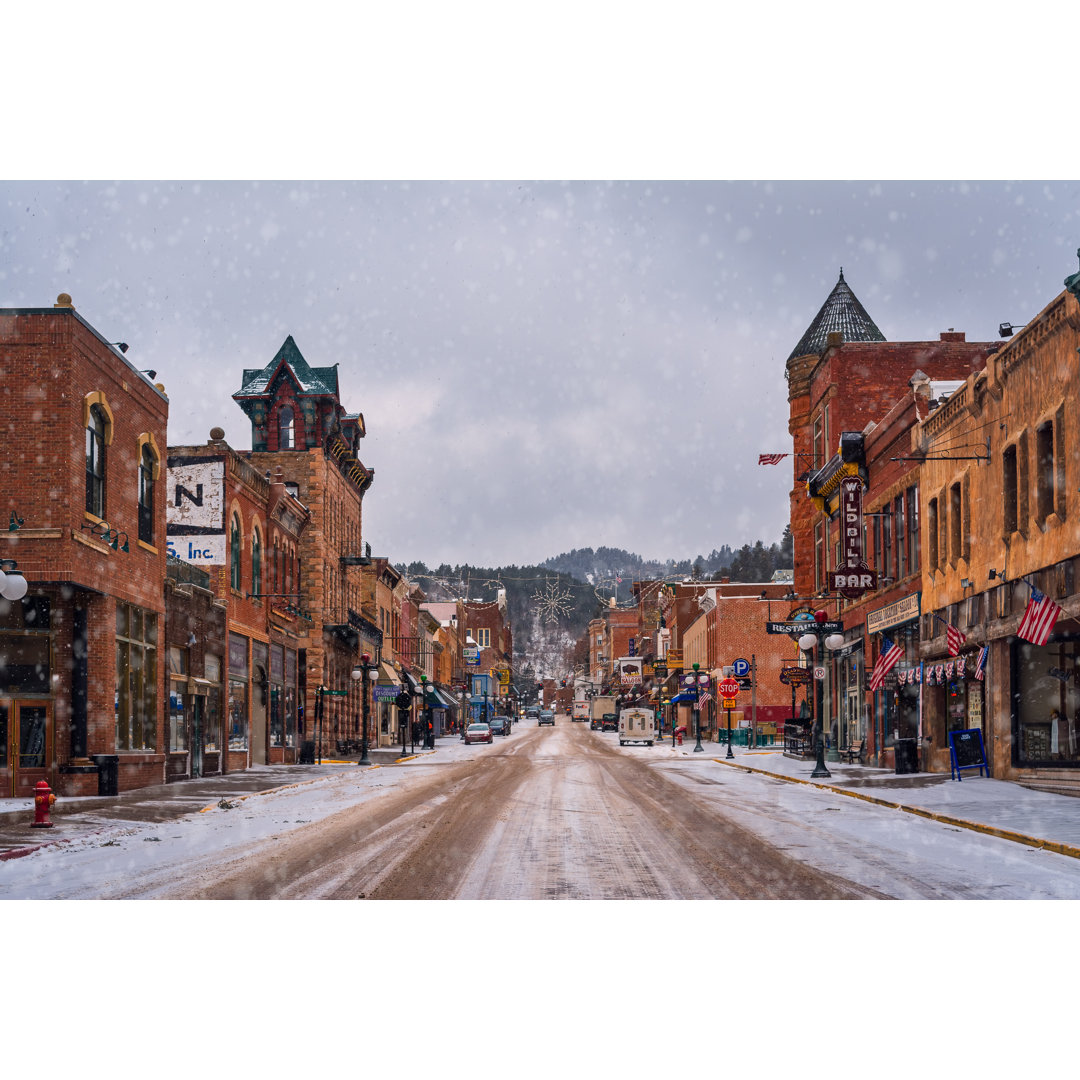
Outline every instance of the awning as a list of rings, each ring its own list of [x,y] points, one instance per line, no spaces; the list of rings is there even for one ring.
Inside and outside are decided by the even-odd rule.
[[[691,693],[679,693],[670,699],[671,704],[688,703],[694,703],[697,699],[695,694]]]
[[[414,693],[414,694],[419,693],[420,684],[418,680],[413,677],[408,671],[403,671],[402,674],[410,691]]]
[[[440,688],[436,688],[436,695],[441,701],[444,708],[455,708],[461,704],[454,699],[447,693]]]
[[[385,661],[379,662],[379,674],[378,681],[380,685],[400,686],[400,681],[395,670]]]

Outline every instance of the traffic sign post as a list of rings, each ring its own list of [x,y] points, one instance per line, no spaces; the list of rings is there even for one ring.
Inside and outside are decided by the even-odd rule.
[[[718,689],[722,697],[724,707],[726,711],[727,725],[727,748],[726,759],[733,759],[731,728],[731,710],[735,705],[740,686],[737,678],[725,678],[719,682]]]

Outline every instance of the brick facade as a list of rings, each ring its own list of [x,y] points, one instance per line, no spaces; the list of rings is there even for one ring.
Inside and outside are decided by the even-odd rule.
[[[168,406],[166,394],[78,314],[64,293],[53,309],[0,309],[0,413],[4,418],[5,455],[0,467],[0,509],[18,528],[5,534],[2,558],[14,560],[31,587],[18,612],[6,603],[4,650],[10,656],[40,647],[22,614],[35,599],[48,605],[48,684],[36,684],[12,662],[1,687],[3,742],[0,797],[26,793],[43,778],[61,795],[97,794],[100,779],[94,755],[119,755],[115,774],[120,791],[164,780],[164,680],[160,644],[164,636],[165,519],[162,477]],[[125,649],[118,675],[118,606],[121,619],[134,613],[138,643]],[[88,471],[87,429],[97,424],[100,469]],[[13,754],[22,738],[35,739],[44,736],[39,755]],[[148,501],[140,515],[140,470],[145,465]],[[25,756],[41,763],[25,765]]]

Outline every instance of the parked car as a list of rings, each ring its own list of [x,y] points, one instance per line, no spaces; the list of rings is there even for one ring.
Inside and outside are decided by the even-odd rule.
[[[491,719],[489,723],[492,733],[505,736],[510,734],[511,730],[511,722],[509,717],[498,716]]]
[[[481,722],[477,722],[468,725],[464,737],[464,742],[467,744],[479,742],[493,743],[493,735],[491,727],[489,723]]]
[[[605,732],[618,731],[618,719],[616,713],[604,713],[601,722],[601,730]]]
[[[553,711],[549,710],[544,710],[539,713],[538,720],[538,726],[546,724],[555,725],[555,715]]]

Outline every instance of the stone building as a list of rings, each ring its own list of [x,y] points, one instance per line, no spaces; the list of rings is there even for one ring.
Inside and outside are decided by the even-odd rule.
[[[929,763],[939,771],[951,768],[949,735],[965,730],[980,731],[992,775],[1041,788],[1080,794],[1080,599],[1077,570],[1080,559],[1080,476],[1076,434],[1080,427],[1080,304],[1067,287],[912,431],[910,453],[924,457],[920,481],[925,509],[922,527],[923,564],[920,650],[922,705]],[[1022,636],[1024,615],[1037,594],[1058,609],[1045,642],[1035,633]],[[965,637],[956,650],[949,649],[949,625]]]
[[[3,570],[28,582],[24,597],[0,600],[0,797],[26,796],[44,779],[60,796],[114,793],[164,781],[166,761],[164,671],[165,494],[161,482],[169,402],[153,371],[139,371],[126,356],[127,345],[112,343],[76,312],[70,296],[61,293],[54,308],[0,309],[0,380],[5,446],[0,471],[0,510],[4,515]]]

